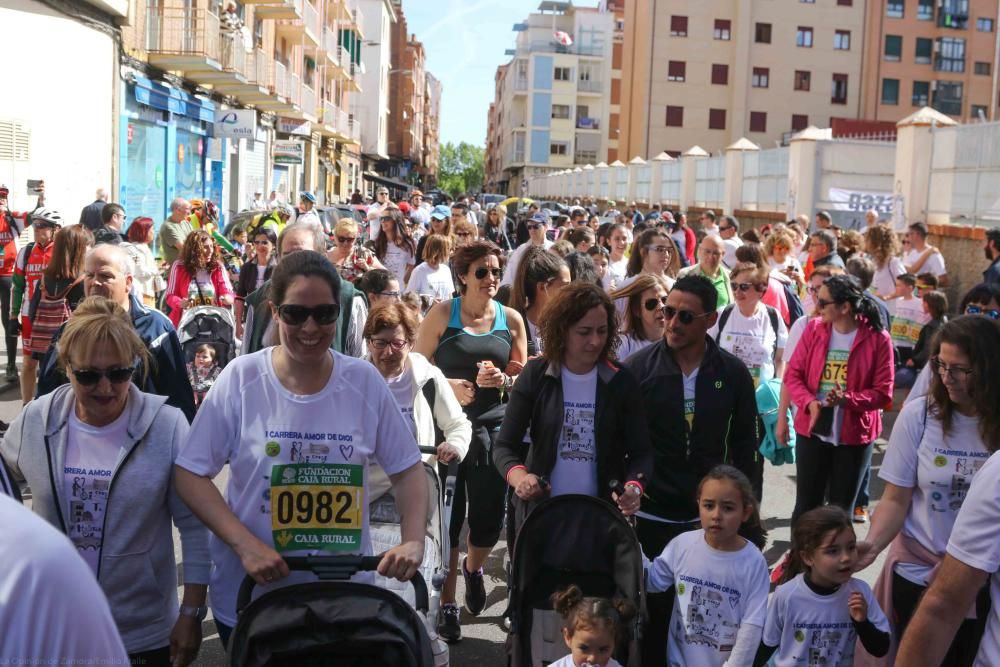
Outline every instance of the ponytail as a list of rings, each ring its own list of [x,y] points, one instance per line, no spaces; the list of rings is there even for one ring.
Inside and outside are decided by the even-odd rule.
[[[832,300],[837,303],[845,303],[849,304],[854,315],[863,317],[875,332],[881,332],[883,328],[881,310],[874,300],[861,286],[860,282],[853,276],[845,274],[837,274],[826,279],[823,284],[830,293]]]

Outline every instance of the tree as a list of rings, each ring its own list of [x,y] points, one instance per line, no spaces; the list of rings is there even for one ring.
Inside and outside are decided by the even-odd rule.
[[[456,145],[448,141],[441,147],[438,180],[438,187],[452,196],[456,196],[462,193],[481,190],[484,178],[484,148],[463,142]]]

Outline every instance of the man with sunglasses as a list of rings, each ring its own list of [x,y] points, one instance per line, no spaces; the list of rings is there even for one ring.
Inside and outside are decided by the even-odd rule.
[[[528,236],[528,242],[522,244],[509,256],[500,285],[512,285],[517,272],[517,268],[528,248],[534,246],[548,250],[554,243],[546,237],[549,226],[549,219],[541,213],[536,213],[527,222]]]
[[[647,487],[636,529],[643,551],[650,559],[657,557],[674,537],[699,527],[699,512],[695,501],[698,482],[716,465],[726,463],[739,468],[755,485],[760,482],[758,459],[758,418],[753,379],[740,359],[719,347],[707,334],[718,318],[716,308],[718,293],[709,279],[695,274],[680,278],[670,292],[664,310],[666,327],[664,339],[635,353],[622,364],[639,380],[655,457],[654,472]],[[672,609],[672,593],[648,595],[649,616],[660,626],[647,628],[643,648],[643,664],[664,664],[667,624]]]

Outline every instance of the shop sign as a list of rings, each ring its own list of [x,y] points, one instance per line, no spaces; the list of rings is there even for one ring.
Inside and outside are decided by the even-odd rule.
[[[215,110],[214,134],[215,138],[231,138],[235,139],[244,138],[253,140],[256,128],[256,111],[252,109],[234,109],[229,110]]]
[[[304,164],[304,144],[302,141],[290,140],[277,140],[273,142],[273,163],[279,165],[300,165]]]
[[[277,120],[277,131],[280,133],[303,136],[310,136],[310,125],[309,121],[289,118],[279,117]]]

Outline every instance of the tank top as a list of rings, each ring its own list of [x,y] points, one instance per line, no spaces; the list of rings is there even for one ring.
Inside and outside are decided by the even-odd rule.
[[[434,353],[434,362],[447,378],[467,380],[474,383],[478,374],[478,362],[488,360],[501,370],[505,369],[511,358],[512,348],[512,336],[508,326],[504,306],[497,301],[493,301],[495,313],[494,322],[490,331],[482,334],[476,334],[466,331],[461,320],[461,296],[452,300],[451,305],[450,319]],[[486,389],[477,387],[474,401],[464,408],[469,418],[475,418],[500,405],[501,397],[499,389],[493,388]]]

